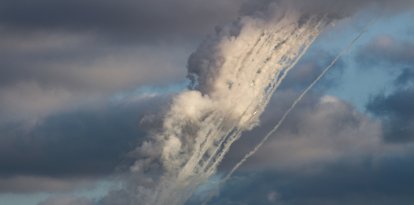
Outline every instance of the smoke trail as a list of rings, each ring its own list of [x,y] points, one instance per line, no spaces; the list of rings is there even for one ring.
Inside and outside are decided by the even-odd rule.
[[[321,16],[304,16],[289,8],[283,8],[276,13],[271,5],[271,12],[260,15],[243,17],[234,23],[217,31],[216,35],[209,38],[190,57],[188,67],[189,72],[188,76],[192,82],[190,89],[179,94],[174,98],[169,110],[165,115],[161,131],[153,136],[153,141],[145,143],[140,149],[141,153],[147,153],[149,159],[143,160],[138,160],[131,169],[133,174],[139,175],[147,169],[149,165],[157,164],[156,168],[162,170],[161,177],[148,179],[132,188],[132,196],[135,192],[135,201],[131,203],[164,205],[168,204],[177,205],[184,204],[196,188],[210,177],[215,174],[217,167],[231,146],[240,136],[243,131],[251,129],[258,124],[259,117],[264,110],[274,92],[283,80],[288,72],[298,61],[326,25],[328,20]]]
[[[249,158],[257,152],[264,143],[268,140],[270,136],[274,134],[283,123],[286,118],[290,113],[302,99],[320,80],[336,63],[342,56],[343,55],[348,52],[367,30],[370,25],[372,25],[372,23],[366,26],[349,44],[346,48],[339,53],[336,57],[321,73],[299,96],[292,104],[275,126],[254,148],[254,149],[244,156],[240,162],[236,164],[226,177],[225,179],[227,179]]]
[[[336,63],[343,55],[347,53],[362,36],[368,29],[371,26],[376,22],[373,21],[368,24],[365,27],[348,45],[348,46],[343,49],[334,59],[317,77],[298,97],[291,105],[278,122],[262,139],[258,144],[239,161],[223,179],[219,182],[219,186],[225,183],[241,165],[258,151],[264,144],[280,127],[291,112],[296,106],[303,98],[321,79]],[[213,198],[212,192],[211,193],[204,204],[206,204]]]

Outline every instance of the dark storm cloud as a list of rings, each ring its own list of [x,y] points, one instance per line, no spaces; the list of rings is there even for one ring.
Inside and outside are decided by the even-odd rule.
[[[75,186],[64,179],[74,179],[69,181],[74,181],[78,178],[95,178],[109,175],[121,171],[123,166],[128,167],[132,156],[128,155],[144,138],[146,133],[140,125],[143,116],[158,109],[162,104],[166,102],[164,98],[149,98],[136,103],[131,102],[97,107],[88,107],[69,112],[51,115],[35,126],[28,128],[19,124],[0,125],[0,183],[0,192],[26,192],[44,190],[50,191],[63,189],[67,186]],[[31,186],[33,182],[37,182],[37,186]]]
[[[384,137],[387,141],[394,142],[412,142],[414,139],[414,110],[412,106],[414,101],[414,87],[404,89],[400,89],[388,95],[380,94],[372,98],[368,104],[367,109],[374,114],[380,117],[383,121]]]
[[[119,155],[127,149],[129,143],[143,135],[137,129],[138,120],[128,119],[136,116],[121,116],[128,113],[106,113],[102,111],[93,112],[89,111],[78,112],[49,117],[34,128],[27,131],[23,127],[6,125],[1,130],[2,135],[1,152],[1,156],[0,160],[2,165],[0,171],[3,176],[14,175],[48,175],[53,176],[57,175],[90,174],[105,174],[111,172],[115,165],[121,159]]]
[[[230,21],[236,16],[240,1],[236,0],[221,1],[159,0],[123,0],[114,2],[93,0],[85,1],[66,1],[42,0],[38,1],[20,0],[16,1],[2,0],[0,10],[0,74],[0,115],[20,118],[31,116],[45,116],[70,104],[78,104],[86,96],[98,97],[145,84],[167,84],[184,79],[185,61],[193,46],[193,38],[197,39],[209,32],[215,25]],[[181,39],[180,43],[174,43],[176,38]],[[37,104],[51,104],[43,107]],[[41,100],[48,103],[36,103]],[[28,98],[24,93],[30,93]],[[45,107],[54,108],[49,110]],[[24,113],[18,111],[23,109]]]
[[[266,7],[272,2],[281,2],[277,0],[252,1],[248,0],[215,0],[211,1],[191,0],[122,0],[114,2],[107,0],[100,1],[96,0],[83,1],[79,0],[70,1],[58,0],[41,0],[37,1],[23,0],[2,0],[0,11],[0,26],[18,32],[27,32],[51,30],[77,31],[82,30],[99,32],[103,36],[113,36],[119,41],[125,39],[152,39],[160,37],[204,35],[217,25],[227,23],[236,18],[240,10],[242,14],[248,14]],[[387,10],[398,10],[404,8],[410,8],[414,3],[409,0],[399,0],[391,2],[384,0],[347,1],[313,0],[294,0],[286,2],[306,12],[313,13],[328,13],[339,18],[350,15],[361,9],[365,8],[369,5],[376,5]]]
[[[414,158],[412,155],[404,158],[398,157],[390,157],[386,160],[374,162],[368,161],[357,163],[350,161],[338,161],[327,166],[323,170],[310,173],[278,171],[261,171],[250,173],[240,173],[227,183],[221,192],[221,195],[210,204],[254,204],[263,205],[272,204],[295,205],[312,205],[316,204],[327,205],[340,205],[353,204],[357,205],[376,204],[384,205],[393,204],[397,204],[408,205],[414,203],[413,193],[413,186],[414,178],[412,174],[414,167],[411,162]]]
[[[159,0],[123,0],[114,2],[105,0],[67,1],[42,0],[38,1],[20,0],[16,1],[2,0],[0,4],[0,80],[0,123],[18,120],[37,120],[59,111],[65,110],[72,106],[77,106],[92,100],[98,101],[120,91],[133,89],[138,86],[176,83],[185,79],[185,62],[195,44],[194,40],[206,35],[215,25],[227,22],[236,17],[240,1],[236,0],[221,1]]]
[[[132,39],[143,38],[145,39],[163,36],[182,35],[187,36],[204,34],[204,33],[218,24],[229,21],[236,16],[241,1],[237,0],[215,0],[211,1],[175,0],[171,1],[165,0],[122,0],[114,2],[107,0],[91,0],[85,1],[77,0],[71,1],[57,0],[42,0],[38,1],[22,0],[2,0],[0,11],[0,24],[7,29],[15,30],[18,32],[27,32],[39,30],[86,30],[97,31],[103,35],[113,35]]]
[[[37,82],[44,86],[64,87],[72,89],[85,88],[89,90],[110,89],[114,90],[125,88],[133,84],[165,81],[169,79],[178,79],[181,64],[185,61],[191,46],[170,44],[155,44],[150,46],[138,45],[116,45],[98,39],[94,34],[82,33],[58,33],[44,33],[21,35],[14,35],[0,34],[4,41],[0,42],[0,87],[22,81],[27,82]]]
[[[383,134],[384,139],[390,142],[408,142],[414,140],[414,110],[411,108],[414,101],[414,46],[413,42],[404,40],[398,40],[389,36],[381,36],[371,41],[358,52],[357,61],[365,68],[382,68],[392,73],[397,74],[393,83],[394,87],[390,94],[382,93],[377,94],[371,98],[367,105],[367,110],[382,120]]]
[[[414,4],[411,0],[397,0],[393,1],[383,0],[341,0],[337,1],[325,0],[286,0],[290,3],[298,7],[305,12],[314,13],[329,14],[327,15],[333,18],[342,18],[350,16],[354,14],[359,11],[369,8],[377,8],[380,13],[378,14],[392,14],[404,10],[408,10],[413,8]]]
[[[256,0],[254,1],[248,1],[242,6],[241,13],[250,15],[253,14],[262,14],[262,12],[267,10],[272,3],[288,5],[300,11],[305,15],[325,15],[332,20],[336,20],[349,17],[358,12],[368,9],[375,9],[375,15],[392,15],[399,12],[412,9],[414,7],[414,3],[410,0],[397,0],[393,1],[381,0],[338,0],[334,1],[330,0]]]
[[[42,33],[24,36],[20,35],[15,36],[4,34],[0,34],[4,41],[0,41],[0,122],[18,120],[31,120],[44,117],[57,111],[64,110],[71,106],[77,106],[88,101],[99,101],[112,95],[116,92],[128,90],[144,85],[164,85],[183,81],[185,74],[185,61],[192,47],[187,45],[167,44],[158,44],[150,46],[117,45],[99,40],[94,35],[86,34],[60,33]]]
[[[414,86],[414,68],[404,68],[406,69],[403,69],[400,75],[395,79],[394,84],[399,87],[410,86]],[[414,63],[413,66],[414,67]]]

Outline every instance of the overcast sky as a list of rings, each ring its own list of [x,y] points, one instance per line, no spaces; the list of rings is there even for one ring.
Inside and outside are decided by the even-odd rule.
[[[242,0],[124,0],[117,1],[101,0],[36,0],[0,0],[0,205],[69,205],[116,204],[100,199],[118,187],[118,182],[126,172],[135,157],[133,151],[146,137],[161,113],[167,108],[173,95],[186,88],[187,59],[204,38],[214,32],[217,26],[228,24],[241,15],[248,15],[269,0],[254,1]],[[312,0],[311,4],[299,0],[290,2],[305,12],[328,12],[334,21],[321,35],[305,56],[290,73],[272,99],[262,118],[261,126],[244,134],[243,138],[235,144],[219,169],[219,175],[225,173],[274,125],[297,96],[372,18],[379,19],[352,49],[305,98],[288,118],[282,127],[258,153],[242,167],[210,203],[220,205],[255,204],[312,205],[316,204],[343,205],[347,204],[364,205],[409,205],[414,203],[414,26],[414,12],[412,0],[400,0],[393,2],[368,0],[362,1],[336,1]]]

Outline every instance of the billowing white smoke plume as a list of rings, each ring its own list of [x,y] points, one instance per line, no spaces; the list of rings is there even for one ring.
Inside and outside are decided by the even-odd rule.
[[[198,186],[204,182],[216,172],[217,167],[231,146],[240,136],[243,131],[248,130],[258,124],[259,117],[265,108],[272,94],[278,87],[287,73],[296,63],[327,23],[326,17],[319,15],[303,15],[287,7],[281,8],[275,5],[268,8],[269,12],[264,12],[251,16],[243,17],[234,23],[217,31],[215,35],[206,40],[190,58],[188,67],[189,77],[192,82],[191,89],[178,94],[174,99],[169,110],[165,115],[161,131],[153,136],[153,141],[145,143],[138,151],[147,155],[149,159],[137,161],[131,169],[134,174],[138,175],[150,167],[161,170],[161,177],[151,178],[134,185],[132,193],[135,197],[130,204],[167,205],[177,205],[184,204]]]

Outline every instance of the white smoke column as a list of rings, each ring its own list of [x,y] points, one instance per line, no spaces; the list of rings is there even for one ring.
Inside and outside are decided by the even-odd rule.
[[[302,99],[322,78],[336,63],[345,53],[349,51],[352,47],[361,37],[367,30],[368,26],[372,26],[372,22],[352,40],[347,47],[338,54],[334,59],[317,77],[298,97],[291,105],[278,122],[272,129],[272,130],[268,132],[256,146],[237,163],[228,174],[224,179],[224,181],[225,181],[230,178],[235,171],[248,159],[256,153],[263,145],[279,128],[280,127],[291,112]]]
[[[181,93],[175,97],[169,110],[165,116],[161,133],[154,136],[154,142],[144,144],[143,149],[147,151],[158,148],[160,157],[159,162],[163,170],[161,178],[148,182],[152,187],[138,185],[135,203],[149,205],[177,205],[184,204],[192,194],[195,189],[215,173],[218,166],[234,141],[240,137],[242,131],[248,130],[258,124],[259,117],[267,105],[272,94],[280,84],[289,70],[293,67],[325,26],[327,21],[322,16],[302,16],[296,11],[285,8],[277,12],[263,13],[262,15],[243,17],[231,25],[217,31],[216,35],[206,40],[191,57],[189,61],[189,76],[193,83],[192,89]],[[140,160],[131,168],[134,173],[139,173],[151,162]],[[275,10],[272,6],[269,10]]]
[[[343,55],[351,49],[354,45],[362,36],[374,22],[374,21],[366,25],[366,27],[348,44],[348,46],[341,51],[332,61],[317,77],[295,100],[291,105],[286,111],[281,118],[277,123],[262,139],[258,144],[239,161],[219,183],[217,187],[219,187],[225,183],[234,173],[236,171],[251,157],[257,152],[280,127],[284,122],[291,112],[303,98],[325,75],[336,63]],[[214,196],[214,192],[210,191],[204,204],[204,205],[208,203]]]

